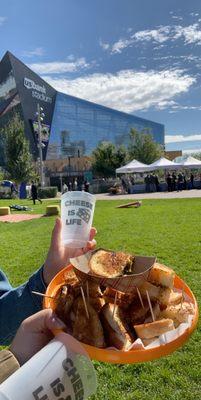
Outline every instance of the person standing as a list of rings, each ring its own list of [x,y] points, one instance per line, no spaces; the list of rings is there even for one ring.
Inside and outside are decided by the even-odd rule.
[[[85,192],[89,192],[89,185],[90,185],[88,180],[85,180],[84,184],[84,188]]]
[[[177,183],[177,187],[178,185],[177,191],[182,191],[183,187],[183,177],[181,173],[179,173],[178,176]]]
[[[78,187],[78,183],[76,178],[75,177],[74,184],[74,191],[77,191]]]
[[[150,177],[150,190],[151,192],[155,192],[156,190],[155,183],[155,179],[153,174],[151,174]]]
[[[34,181],[32,181],[31,190],[31,195],[33,202],[34,206],[37,199],[42,205],[42,201],[39,197],[38,199],[38,192],[36,184],[35,185]]]
[[[150,174],[146,175],[144,179],[145,185],[145,190],[148,194],[150,191],[150,175],[148,175]]]
[[[68,190],[71,191],[72,191],[72,182],[70,180],[68,183]]]
[[[68,185],[67,187],[66,183],[64,183],[62,189],[62,194],[63,194],[68,191]]]
[[[176,189],[176,175],[174,171],[172,174],[172,191],[175,191]]]
[[[121,181],[122,186],[123,190],[124,195],[127,191],[127,187],[125,179],[124,179],[122,176]]]
[[[184,173],[182,173],[183,179],[183,189],[186,190],[187,188],[187,184],[186,177]]]
[[[191,185],[191,189],[194,189],[194,176],[192,172],[190,176]]]
[[[168,190],[168,192],[171,192],[172,188],[172,179],[170,174],[169,172],[166,179]]]
[[[134,194],[134,190],[135,182],[134,177],[132,177],[130,178],[131,186],[131,194]]]
[[[160,185],[158,177],[155,173],[153,174],[156,190],[158,193],[160,190]]]

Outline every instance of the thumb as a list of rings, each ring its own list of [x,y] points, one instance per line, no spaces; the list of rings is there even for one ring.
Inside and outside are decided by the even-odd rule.
[[[28,332],[37,333],[42,333],[55,330],[56,329],[63,329],[65,328],[65,324],[61,321],[51,309],[47,309],[40,311],[37,313],[24,320],[23,325],[23,330],[28,333]]]
[[[60,218],[58,217],[55,222],[55,225],[52,232],[51,242],[51,246],[49,246],[53,249],[58,249],[59,246],[61,242],[61,235],[62,223]]]

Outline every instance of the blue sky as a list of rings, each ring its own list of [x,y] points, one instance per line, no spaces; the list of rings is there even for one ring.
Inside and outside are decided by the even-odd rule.
[[[166,136],[166,148],[170,150],[179,149],[197,151],[201,151],[201,0],[195,0],[151,0],[37,0],[33,1],[17,0],[0,1],[0,59],[8,49],[57,89],[63,92],[165,124]]]

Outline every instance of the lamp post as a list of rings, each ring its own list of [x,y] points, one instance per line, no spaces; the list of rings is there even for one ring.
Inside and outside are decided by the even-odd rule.
[[[36,114],[38,122],[38,146],[39,150],[40,168],[40,179],[41,187],[45,186],[44,185],[44,179],[43,162],[43,158],[42,149],[44,146],[42,142],[41,135],[41,122],[43,121],[45,114],[43,113],[43,109],[38,103],[37,105],[37,110]]]

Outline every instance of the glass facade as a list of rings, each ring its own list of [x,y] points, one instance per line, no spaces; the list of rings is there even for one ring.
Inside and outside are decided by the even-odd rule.
[[[0,123],[0,129],[4,127],[9,121],[11,116],[10,112],[14,109],[19,112],[22,110],[19,108],[20,100],[17,91],[16,83],[11,65],[8,65],[9,69],[7,73],[0,76],[0,118],[1,116]],[[0,165],[4,165],[5,160],[4,147],[4,140],[3,136],[0,136]]]
[[[5,79],[3,79],[0,83],[0,105],[5,101],[12,97],[15,94],[16,90],[16,84],[12,69],[11,69]]]
[[[155,141],[164,146],[164,126],[151,121],[140,118],[86,101],[78,98],[60,93],[57,93],[47,153],[46,160],[89,155],[96,148],[98,144],[104,141],[112,142],[116,145],[128,145],[129,141],[129,133],[131,128],[135,128],[139,131],[148,130],[152,135]]]
[[[0,129],[4,127],[11,118],[13,111],[19,112],[24,124],[26,137],[29,142],[31,152],[34,160],[36,161],[39,155],[38,142],[38,127],[36,113],[38,104],[42,107],[45,116],[43,121],[42,128],[43,160],[47,160],[48,165],[52,163],[53,167],[48,167],[54,173],[56,162],[58,165],[58,171],[62,172],[66,167],[69,172],[72,172],[72,168],[79,170],[87,169],[88,159],[94,149],[102,142],[111,142],[117,146],[122,145],[128,146],[130,139],[129,135],[131,127],[140,131],[147,130],[153,137],[155,141],[163,146],[164,144],[164,125],[141,118],[68,95],[58,92],[46,82],[8,51],[4,56],[0,63]],[[4,165],[5,159],[3,152],[3,144],[0,137],[0,165]],[[73,166],[73,160],[78,159],[77,165]],[[62,165],[59,164],[60,160]]]

